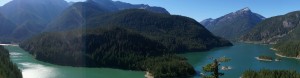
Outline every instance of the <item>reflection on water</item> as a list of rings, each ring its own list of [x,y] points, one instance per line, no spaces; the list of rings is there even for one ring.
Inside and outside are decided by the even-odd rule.
[[[106,68],[93,68],[75,67],[63,66],[55,65],[39,61],[35,59],[27,52],[18,47],[19,46],[6,45],[5,48],[9,50],[11,59],[14,63],[16,63],[19,68],[22,72],[23,78],[143,78],[145,73],[142,71],[133,71],[116,69]]]
[[[235,46],[216,49],[205,52],[195,52],[193,53],[179,54],[188,58],[188,62],[194,66],[197,71],[201,72],[203,65],[213,62],[209,57],[220,57],[224,56],[228,57],[232,59],[229,63],[222,63],[221,65],[234,67],[233,69],[228,71],[220,71],[225,73],[224,78],[237,78],[241,76],[242,72],[246,70],[251,69],[257,70],[265,68],[270,69],[292,69],[300,71],[300,60],[282,58],[282,61],[278,62],[263,62],[259,61],[254,58],[260,55],[266,55],[274,57],[278,57],[274,53],[274,51],[270,50],[270,46],[263,45],[245,44],[236,44]],[[133,71],[116,69],[106,68],[90,68],[78,67],[60,66],[47,63],[35,60],[32,56],[17,46],[5,46],[10,51],[11,59],[14,63],[16,63],[21,70],[24,78],[143,78],[145,73],[141,71]],[[199,76],[194,77],[199,78]]]
[[[22,69],[23,78],[55,78],[56,75],[55,70],[54,68],[43,66],[45,65],[30,63],[18,63],[23,66],[22,67],[21,69]]]
[[[213,62],[212,58],[210,57],[216,58],[225,56],[232,59],[231,60],[231,61],[219,64],[222,66],[231,66],[233,69],[227,71],[221,70],[221,72],[226,74],[221,78],[236,78],[240,77],[245,70],[254,69],[252,70],[269,69],[273,70],[277,69],[282,70],[280,69],[286,70],[290,70],[288,69],[295,70],[299,72],[300,72],[300,60],[284,58],[280,58],[283,60],[278,62],[272,61],[274,62],[268,62],[258,61],[258,60],[254,58],[263,55],[270,56],[274,58],[277,58],[274,51],[269,49],[272,46],[266,45],[248,44],[240,43],[236,43],[234,46],[215,49],[209,51],[203,52],[198,52],[182,54],[181,55],[188,58],[188,62],[193,65],[195,69],[199,72],[202,72],[202,66]],[[194,77],[199,78],[199,76]]]
[[[15,52],[11,52],[9,53],[11,58],[13,58],[22,57],[22,53]]]

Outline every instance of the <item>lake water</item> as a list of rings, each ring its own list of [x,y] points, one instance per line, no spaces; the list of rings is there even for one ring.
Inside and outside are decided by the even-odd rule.
[[[105,68],[88,68],[78,67],[60,66],[51,64],[43,62],[36,60],[28,53],[17,46],[8,46],[4,47],[6,48],[10,51],[11,59],[14,63],[16,63],[18,67],[22,70],[23,78],[143,78],[145,73],[146,72],[137,71],[121,70],[117,69]]]
[[[231,66],[233,70],[224,71],[220,71],[226,74],[221,78],[236,78],[240,77],[243,71],[250,69],[258,70],[261,69],[291,69],[295,70],[300,71],[300,60],[292,59],[282,58],[282,61],[276,62],[264,62],[256,60],[255,57],[262,55],[266,55],[271,56],[275,58],[276,57],[275,52],[271,50],[269,45],[246,44],[238,43],[234,46],[215,49],[209,51],[203,52],[196,52],[184,54],[179,55],[188,58],[188,62],[194,66],[197,72],[201,72],[202,66],[212,62],[211,57],[221,57],[225,56],[231,58],[231,62],[221,63],[221,66],[225,65],[226,66]],[[16,63],[21,70],[24,78],[144,78],[145,72],[139,71],[135,71],[123,70],[107,68],[86,68],[78,67],[60,66],[47,63],[36,60],[28,53],[17,46],[5,46],[10,51],[11,59],[14,63]],[[197,75],[195,78],[199,78]]]
[[[300,60],[284,58],[280,58],[282,59],[282,61],[274,62],[276,61],[271,62],[267,62],[261,61],[256,60],[255,57],[262,55],[272,56],[273,58],[277,57],[274,52],[274,51],[269,49],[272,46],[266,45],[250,44],[238,43],[234,46],[221,48],[211,50],[211,51],[182,54],[182,56],[184,56],[189,59],[189,63],[193,65],[196,70],[201,72],[203,66],[207,64],[212,63],[213,59],[209,59],[212,57],[216,58],[225,56],[226,57],[231,58],[231,61],[223,63],[221,63],[221,66],[231,66],[232,70],[222,71],[225,75],[221,77],[223,78],[239,78],[243,72],[244,71],[250,69],[256,70],[263,69],[291,69],[300,72]],[[200,78],[196,76],[195,78]]]

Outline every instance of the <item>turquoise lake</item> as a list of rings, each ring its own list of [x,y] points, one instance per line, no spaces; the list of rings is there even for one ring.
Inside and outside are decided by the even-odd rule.
[[[282,58],[282,61],[274,62],[276,61],[270,62],[265,62],[256,60],[255,57],[262,55],[266,55],[271,56],[275,59],[277,57],[274,52],[275,51],[270,50],[271,45],[248,44],[240,43],[236,43],[234,46],[228,47],[219,48],[208,51],[202,52],[195,52],[183,54],[179,55],[188,58],[189,63],[194,66],[196,71],[200,73],[202,69],[202,66],[212,62],[211,57],[216,58],[225,56],[226,57],[231,58],[231,62],[221,63],[221,66],[231,66],[232,70],[222,71],[225,75],[220,78],[237,78],[241,76],[243,71],[250,69],[256,70],[263,69],[291,69],[300,72],[300,60],[284,58]],[[10,52],[11,60],[18,65],[18,67],[22,70],[23,78],[144,78],[145,71],[135,71],[125,70],[106,68],[92,68],[74,67],[54,65],[36,60],[28,53],[17,46],[5,46]],[[195,78],[199,78],[199,76],[195,76]]]

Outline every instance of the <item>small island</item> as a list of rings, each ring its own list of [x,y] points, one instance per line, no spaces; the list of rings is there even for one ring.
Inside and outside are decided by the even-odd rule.
[[[269,56],[262,55],[254,58],[258,59],[256,60],[263,61],[273,61],[273,58]]]
[[[227,57],[224,56],[219,58],[216,60],[219,62],[227,62],[231,61],[231,59]]]

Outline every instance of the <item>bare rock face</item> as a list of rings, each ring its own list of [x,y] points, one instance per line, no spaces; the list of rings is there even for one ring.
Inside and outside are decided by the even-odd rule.
[[[283,27],[287,28],[297,26],[292,23],[286,20],[284,21],[283,22]]]

